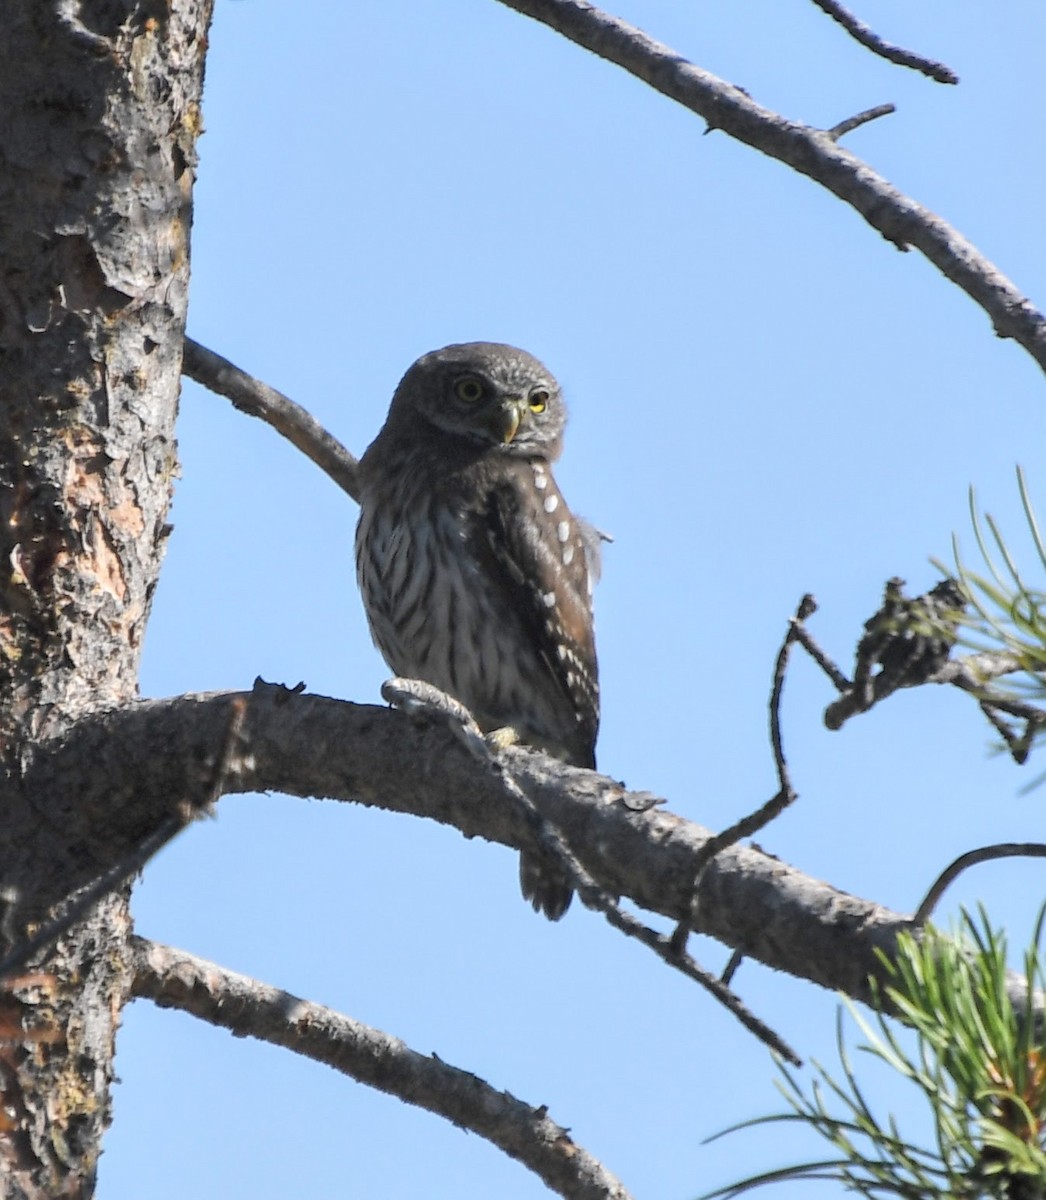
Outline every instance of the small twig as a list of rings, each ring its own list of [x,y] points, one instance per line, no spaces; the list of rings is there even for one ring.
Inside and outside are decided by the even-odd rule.
[[[835,20],[857,41],[875,54],[895,64],[915,69],[938,82],[948,84],[957,84],[959,79],[955,72],[943,64],[887,43],[862,22],[835,0],[814,0],[815,4],[824,12]]]
[[[791,1047],[772,1029],[750,1011],[740,998],[722,981],[700,967],[688,953],[677,954],[671,936],[660,934],[644,926],[614,905],[604,914],[611,925],[627,935],[635,938],[650,949],[663,961],[699,984],[709,992],[750,1032],[770,1048],[794,1065],[801,1066],[802,1061]]]
[[[922,926],[927,921],[947,887],[967,868],[988,861],[1011,857],[1046,857],[1046,844],[1034,843],[1002,843],[984,847],[965,853],[952,862],[936,880],[917,909],[912,919],[913,925]]]
[[[1000,733],[1015,762],[1020,765],[1027,761],[1035,737],[1046,725],[1046,712],[1011,698],[988,695],[980,698],[980,708],[996,730]],[[998,714],[1003,712],[1025,722],[1024,729],[1019,735],[1014,733]]]
[[[829,678],[838,691],[842,693],[849,692],[853,685],[851,681],[822,649],[804,624],[797,624],[795,628],[795,640],[802,646]]]
[[[184,343],[183,373],[201,385],[229,399],[238,410],[265,421],[307,456],[353,499],[358,500],[358,460],[303,408],[281,393],[249,375],[227,360],[186,337]]]
[[[1020,765],[1027,761],[1036,734],[1046,726],[1046,711],[1030,703],[992,687],[986,680],[1026,669],[1018,657],[1010,652],[983,652],[945,663],[927,682],[948,683],[976,697],[982,712],[1002,738],[1015,762]],[[1002,713],[1024,722],[1024,730],[1018,736],[1002,717]]]
[[[1018,765],[1023,765],[1028,759],[1036,732],[1043,724],[1042,720],[1032,721],[1026,719],[1023,732],[1017,735],[999,714],[991,703],[982,699],[979,706],[983,714],[1003,740],[1014,762]]]
[[[974,691],[988,681],[1006,675],[1016,673],[1025,669],[1019,656],[1009,651],[981,651],[948,660],[929,678],[927,682],[942,683],[952,683],[968,691]]]
[[[957,675],[949,680],[954,686],[975,696],[982,704],[1021,720],[1040,725],[1046,723],[1046,711],[1030,703],[999,691],[989,686],[972,683],[963,675]]]
[[[247,709],[245,697],[236,697],[229,702],[229,716],[221,748],[205,795],[196,806],[181,805],[178,814],[167,818],[122,858],[110,867],[84,889],[54,918],[45,922],[35,935],[15,947],[0,962],[0,980],[6,980],[39,953],[54,943],[89,912],[99,900],[130,880],[151,858],[180,832],[197,814],[210,812],[223,793]],[[5,897],[9,906],[5,921],[10,920],[11,909],[17,902],[16,898]]]
[[[31,959],[55,942],[90,911],[98,901],[124,883],[143,867],[148,860],[183,828],[184,824],[179,817],[170,817],[140,842],[131,853],[125,856],[84,889],[58,916],[46,922],[35,935],[15,947],[0,962],[0,982],[14,975]]]
[[[417,1053],[399,1039],[332,1010],[170,947],[132,936],[135,994],[165,1007],[176,1008],[240,1036],[251,1036],[325,1064],[346,1076],[433,1113],[486,1139],[531,1170],[559,1195],[584,1200],[630,1200],[624,1185],[547,1114],[545,1106],[534,1106],[435,1056]]]
[[[382,696],[390,704],[416,718],[444,720],[476,757],[487,763],[516,804],[536,840],[564,871],[586,906],[601,913],[612,926],[651,949],[667,964],[701,985],[717,999],[751,1032],[766,1044],[792,1062],[800,1062],[794,1051],[768,1026],[751,1013],[739,998],[688,954],[677,951],[672,939],[649,928],[620,908],[613,897],[598,885],[577,858],[556,827],[545,819],[482,734],[477,724],[465,706],[425,681],[395,678],[382,685]]]
[[[818,609],[812,594],[805,594],[801,600],[776,657],[771,694],[768,707],[771,743],[779,785],[777,793],[757,810],[747,815],[708,840],[697,855],[693,882],[691,888],[690,919],[679,922],[670,940],[675,953],[682,953],[691,930],[698,899],[700,881],[708,864],[723,850],[745,837],[750,837],[778,816],[796,797],[790,778],[784,753],[780,719],[780,710],[787,665],[792,645],[797,641],[804,622]]]
[[[896,106],[891,103],[885,103],[868,109],[837,124],[826,131],[827,134],[834,142],[862,125],[886,115],[890,115],[896,111]]]
[[[739,836],[749,836],[764,825],[784,807],[795,799],[785,758],[781,728],[780,711],[786,671],[792,645],[797,639],[798,631],[809,617],[817,611],[817,604],[812,594],[807,593],[801,599],[776,659],[769,708],[771,742],[779,783],[779,796],[784,797],[778,809],[766,817],[763,821]]]

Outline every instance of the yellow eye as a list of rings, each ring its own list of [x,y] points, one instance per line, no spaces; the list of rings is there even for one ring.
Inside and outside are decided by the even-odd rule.
[[[550,397],[548,390],[542,388],[538,388],[531,392],[529,398],[529,406],[531,410],[536,413],[541,413],[545,411]]]
[[[454,386],[455,395],[461,400],[469,404],[474,404],[482,398],[484,391],[482,383],[474,377],[468,375],[458,380]]]

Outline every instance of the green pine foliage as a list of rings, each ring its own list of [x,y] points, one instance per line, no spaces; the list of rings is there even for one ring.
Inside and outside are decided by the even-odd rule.
[[[955,573],[974,610],[965,622],[969,637],[965,639],[972,648],[992,652],[1009,651],[1017,657],[1025,674],[1017,683],[1026,699],[1046,699],[1046,593],[1028,584],[991,513],[980,516],[977,510],[975,493],[970,489],[971,521],[977,546],[985,568],[984,573],[970,569],[962,560],[957,539],[953,539]],[[1017,468],[1018,485],[1027,525],[1039,563],[1046,573],[1046,547],[1030,497],[1024,472]]]
[[[915,1145],[890,1115],[880,1120],[862,1094],[845,1042],[841,1009],[837,1035],[841,1070],[839,1081],[815,1062],[816,1078],[807,1086],[782,1062],[780,1088],[792,1111],[742,1123],[725,1133],[773,1122],[795,1122],[816,1131],[830,1147],[829,1157],[757,1175],[707,1194],[704,1200],[736,1196],[775,1181],[831,1180],[864,1197],[896,1196],[911,1200],[1042,1200],[1046,1195],[1046,1047],[1042,1036],[1046,970],[1041,945],[1044,909],[1024,958],[1024,980],[1007,971],[1005,937],[991,928],[983,910],[976,920],[964,912],[958,929],[949,937],[927,927],[920,935],[902,934],[893,961],[883,960],[886,978],[872,1019],[865,1019],[847,999],[847,1010],[866,1041],[859,1048],[887,1064],[902,1082],[922,1093],[934,1132],[930,1145]],[[900,1037],[887,1009],[912,1031]]]

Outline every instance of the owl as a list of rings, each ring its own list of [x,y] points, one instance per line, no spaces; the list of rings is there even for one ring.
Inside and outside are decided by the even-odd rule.
[[[520,741],[576,765],[593,769],[599,717],[598,678],[590,595],[598,570],[598,534],[569,511],[550,468],[560,454],[566,414],[558,383],[541,362],[525,351],[507,345],[481,342],[453,345],[426,354],[411,366],[395,391],[384,427],[363,456],[359,469],[360,515],[356,533],[357,576],[372,636],[390,668],[399,676],[424,680],[453,696],[469,709],[484,732],[509,728]],[[524,851],[520,864],[521,887],[535,909],[558,921],[573,895],[562,870],[546,856]]]

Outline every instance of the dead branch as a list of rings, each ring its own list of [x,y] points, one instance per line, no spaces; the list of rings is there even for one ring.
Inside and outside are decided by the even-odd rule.
[[[896,110],[896,106],[891,103],[884,103],[861,112],[836,124],[826,131],[829,137],[837,141],[847,134],[864,125],[883,116],[893,114]]]
[[[1009,857],[1046,857],[1046,845],[1035,843],[1003,843],[980,848],[967,852],[956,859],[944,870],[931,887],[913,916],[912,923],[918,927],[925,924],[948,886],[965,870],[977,864]]]
[[[957,85],[959,77],[947,66],[886,42],[878,35],[835,0],[812,0],[818,7],[837,22],[858,42],[873,53],[895,64],[911,68],[918,71],[940,83]]]
[[[357,499],[357,459],[303,408],[281,393],[246,373],[227,360],[186,337],[183,354],[183,373],[206,388],[229,399],[238,410],[267,422],[307,456],[353,499]]]
[[[315,1004],[182,951],[134,936],[130,944],[134,959],[133,994],[189,1013],[242,1037],[248,1035],[330,1066],[353,1079],[429,1111],[483,1137],[534,1172],[550,1189],[570,1200],[631,1200],[623,1184],[547,1115],[544,1106],[532,1106],[433,1055],[421,1055],[400,1040],[321,1005]]]
[[[999,337],[1014,338],[1046,371],[1046,319],[1003,273],[947,222],[896,188],[864,162],[837,145],[826,132],[788,120],[756,103],[746,92],[695,65],[635,27],[582,0],[501,0],[506,6],[543,23],[597,55],[625,69],[661,93],[704,118],[711,126],[812,178],[860,213],[867,222],[901,250],[913,245],[985,311]]]
[[[775,795],[754,812],[745,816],[709,840],[699,854],[693,887],[692,913],[697,902],[698,886],[705,867],[718,853],[763,828],[795,800],[796,794],[792,786],[784,752],[780,718],[780,711],[787,665],[792,645],[798,640],[798,632],[807,618],[816,611],[816,601],[808,593],[801,600],[776,658],[770,699],[768,707],[771,744],[779,786]],[[671,938],[671,944],[676,953],[682,953],[692,926],[690,918],[679,923]],[[740,963],[732,963],[731,975]]]

